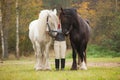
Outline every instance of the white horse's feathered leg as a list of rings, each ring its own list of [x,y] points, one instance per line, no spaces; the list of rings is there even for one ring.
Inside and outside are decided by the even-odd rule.
[[[34,65],[34,69],[36,69],[38,60],[37,59],[37,51],[35,43],[33,41],[33,48],[35,52],[36,62],[35,67]]]
[[[41,58],[42,56],[41,51],[41,47],[39,43],[40,42],[36,42],[37,52],[37,61],[36,70],[41,70],[42,68],[42,62]]]
[[[47,70],[51,70],[51,67],[49,61],[49,49],[51,42],[51,38],[50,41],[47,43],[45,47],[46,47],[45,50],[45,59],[46,57],[45,68]]]

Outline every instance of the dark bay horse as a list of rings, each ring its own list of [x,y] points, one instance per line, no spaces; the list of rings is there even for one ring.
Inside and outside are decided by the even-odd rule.
[[[77,66],[76,55],[77,57],[76,53],[78,53],[78,64],[80,64],[80,69],[85,70],[87,70],[86,61],[86,50],[89,39],[90,33],[90,28],[88,22],[81,18],[79,14],[78,16],[77,10],[72,8],[66,9],[62,9],[61,7],[61,12],[59,17],[60,17],[61,22],[62,30],[65,35],[69,35],[70,36],[70,40],[72,48],[72,55],[73,61],[72,65],[71,70],[77,70]]]

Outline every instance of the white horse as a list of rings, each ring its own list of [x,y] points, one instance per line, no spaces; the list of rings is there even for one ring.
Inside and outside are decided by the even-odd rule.
[[[57,12],[55,8],[54,11],[50,10],[42,10],[39,15],[39,18],[38,19],[31,22],[29,26],[29,37],[33,45],[33,48],[35,52],[36,60],[36,64],[34,68],[37,70],[50,70],[51,68],[49,62],[49,53],[48,55],[49,51],[49,47],[51,43],[52,39],[52,37],[48,34],[50,31],[50,35],[51,34],[55,36],[57,33],[55,32],[51,33],[52,30],[56,31],[58,26],[59,20],[57,16]]]

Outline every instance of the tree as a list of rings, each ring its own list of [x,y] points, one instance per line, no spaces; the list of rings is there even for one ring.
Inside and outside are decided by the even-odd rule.
[[[27,56],[31,54],[33,50],[31,42],[29,39],[28,34],[29,23],[34,20],[37,19],[38,19],[38,15],[41,10],[43,9],[42,6],[43,5],[42,0],[19,0],[19,15],[20,13],[19,18],[19,35],[20,43],[19,41],[20,56]]]
[[[8,45],[7,38],[8,40],[7,35],[7,27],[5,21],[7,20],[6,15],[6,9],[7,3],[6,2],[8,1],[4,0],[1,0],[1,35],[2,49],[2,58],[5,59],[3,58],[8,58]]]
[[[57,8],[55,9],[60,9],[61,7],[65,8],[70,7],[72,0],[51,0],[53,1],[49,0],[42,0],[44,4],[43,7],[45,8],[52,9]]]
[[[118,1],[119,0],[115,0],[116,10],[117,13]]]
[[[107,1],[99,1],[98,6],[96,8],[97,12],[96,13],[97,17],[96,18],[96,23],[97,23],[95,28],[94,31],[95,35],[94,33],[94,41],[100,45],[104,47],[115,51],[120,52],[120,44],[119,46],[120,42],[120,26],[119,28],[120,22],[119,23],[120,19],[120,13],[119,15],[120,8],[118,6],[120,5],[116,5],[120,3],[120,1],[114,0],[109,1],[105,0]],[[106,4],[108,5],[105,5]]]
[[[19,58],[19,12],[18,1],[20,0],[16,0],[16,56],[18,60]]]
[[[3,2],[1,0],[0,5],[0,26],[1,34],[1,38],[2,50],[2,56],[4,53],[4,38],[3,31],[2,18],[2,8],[1,10],[2,6],[1,6]]]

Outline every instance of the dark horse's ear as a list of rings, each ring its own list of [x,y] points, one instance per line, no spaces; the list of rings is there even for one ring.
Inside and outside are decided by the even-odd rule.
[[[63,12],[63,8],[61,6],[61,12]]]
[[[63,8],[61,6],[61,13],[64,14]]]

